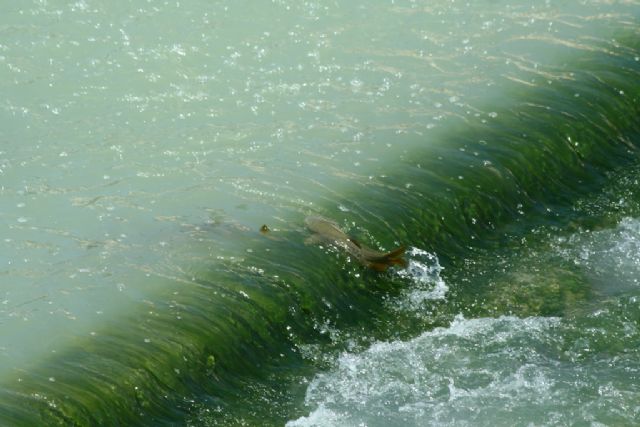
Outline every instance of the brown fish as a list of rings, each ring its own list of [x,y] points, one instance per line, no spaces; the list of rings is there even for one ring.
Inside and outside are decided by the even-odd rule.
[[[363,245],[356,240],[350,237],[340,229],[338,225],[332,221],[319,216],[310,216],[305,219],[306,226],[314,233],[310,237],[306,239],[305,243],[322,243],[334,245],[343,249],[362,264],[377,271],[384,271],[389,267],[393,265],[406,266],[406,262],[403,258],[406,247],[402,246],[390,252],[385,253],[370,248]]]

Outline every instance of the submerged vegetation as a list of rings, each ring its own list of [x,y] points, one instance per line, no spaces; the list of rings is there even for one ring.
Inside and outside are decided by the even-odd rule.
[[[382,49],[338,79],[319,79],[314,85],[280,82],[279,66],[292,60],[287,56],[264,60],[264,50],[248,48],[259,72],[237,88],[221,83],[230,93],[216,94],[221,105],[248,107],[252,118],[223,116],[235,125],[200,124],[212,141],[208,154],[225,160],[209,164],[195,150],[177,154],[167,148],[153,175],[131,163],[131,180],[162,176],[164,166],[180,156],[190,159],[180,166],[178,176],[192,169],[202,174],[207,201],[187,185],[173,192],[150,180],[149,194],[129,185],[108,200],[128,200],[129,217],[99,196],[73,201],[74,207],[92,209],[103,203],[114,222],[101,226],[99,243],[73,236],[87,251],[98,247],[106,261],[109,247],[130,249],[128,254],[158,250],[160,262],[124,259],[131,283],[113,283],[119,293],[129,286],[129,304],[105,316],[86,334],[76,336],[62,348],[7,374],[0,392],[0,424],[15,425],[281,425],[294,418],[304,425],[308,414],[323,406],[322,393],[341,393],[331,404],[357,407],[346,419],[376,415],[364,402],[383,412],[387,400],[396,411],[387,418],[422,425],[432,407],[457,399],[498,413],[482,393],[518,408],[518,393],[501,393],[500,385],[523,384],[523,401],[555,379],[541,407],[560,405],[551,393],[568,386],[568,405],[583,407],[574,383],[561,377],[560,371],[579,377],[588,370],[581,386],[588,401],[606,408],[621,389],[623,405],[637,397],[637,390],[623,381],[626,374],[636,380],[639,342],[636,268],[624,259],[638,250],[599,242],[633,242],[640,205],[638,186],[640,155],[640,41],[637,31],[628,29],[616,39],[531,37],[511,33],[504,43],[562,50],[562,59],[541,63],[512,55],[498,60],[486,52],[486,63],[507,61],[506,77],[479,90],[482,101],[460,104],[452,83],[439,89],[452,106],[447,112],[439,103],[427,117],[419,88],[401,99],[406,109],[397,111],[380,93],[388,90],[390,77],[374,90],[350,74],[366,76],[377,66],[387,75],[420,79],[415,67],[402,68],[403,61],[418,61],[420,74],[451,60],[390,47],[394,68]],[[163,235],[156,245],[127,243],[127,235],[150,218],[134,216],[180,193],[204,209],[205,217],[153,216],[163,232],[180,234],[187,242],[184,255],[170,246],[171,235]],[[201,46],[172,45],[159,50],[127,50],[126,61],[159,57],[201,86],[223,78],[218,74],[191,76],[213,57]],[[382,121],[375,137],[386,141],[352,149],[366,126],[317,95],[343,85],[353,94],[366,93],[367,104],[346,96],[344,110],[362,110]],[[358,131],[350,143],[327,142],[321,148],[295,139],[296,114],[310,114],[306,137],[331,126],[339,134]],[[169,85],[179,96],[179,123],[189,123],[188,106],[205,98],[207,121],[224,114],[201,91],[192,94],[176,84]],[[244,151],[220,141],[243,141],[250,127],[273,122],[279,107],[286,113],[272,132],[250,141]],[[348,395],[360,380],[391,385],[393,396]],[[227,46],[222,58],[228,74],[243,70],[250,58]],[[626,424],[638,410],[609,411],[591,421]],[[318,45],[306,46],[303,57],[318,62],[320,48],[336,40],[313,29]],[[310,228],[326,247],[308,246],[304,218],[317,218]],[[124,149],[107,134],[104,151],[121,159]],[[281,162],[265,159],[260,143],[289,156]],[[144,113],[154,99],[123,95]],[[474,40],[464,41],[457,68],[464,68]],[[599,388],[601,365],[613,376],[609,388]],[[393,11],[409,21],[419,13],[399,5]],[[250,108],[240,97],[262,85],[266,91],[252,96]],[[555,412],[545,411],[531,422],[552,423]],[[100,178],[107,190],[120,182],[105,172]],[[460,404],[460,414],[471,419],[481,413]],[[405,120],[419,123],[420,133],[407,134]],[[121,29],[117,35],[128,49],[134,38]],[[425,31],[420,40],[437,46],[442,43]],[[326,124],[314,116],[325,109],[332,113]],[[152,86],[164,77],[152,72],[145,83]],[[304,16],[312,27],[321,7]],[[296,38],[304,31],[294,25],[285,35]],[[443,368],[441,372],[426,372],[426,362]],[[330,55],[322,71],[337,68]],[[54,158],[66,160],[70,152],[58,150]],[[348,31],[336,23],[333,38]],[[275,93],[282,97],[278,106],[268,98]],[[143,74],[147,62],[130,69]],[[537,381],[536,367],[549,376]],[[612,259],[608,264],[597,257],[604,252]],[[224,162],[242,164],[240,173]],[[609,356],[623,365],[611,369]],[[433,379],[434,390],[419,389]],[[98,271],[110,282],[111,270]],[[490,357],[473,360],[474,351]],[[365,369],[374,369],[377,376],[367,377]],[[395,366],[387,357],[408,363]],[[266,30],[250,37],[270,37]],[[191,64],[200,53],[203,64]],[[154,116],[144,124],[163,122]],[[292,64],[294,78],[302,71]],[[526,420],[527,407],[517,415]],[[291,162],[291,170],[277,167]]]

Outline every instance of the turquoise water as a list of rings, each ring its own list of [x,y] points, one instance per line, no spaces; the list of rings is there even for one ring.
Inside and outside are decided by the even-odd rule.
[[[638,166],[640,45],[638,1],[538,2],[479,1],[265,2],[44,1],[4,2],[0,19],[0,322],[0,421],[8,425],[197,425],[633,425],[638,418],[639,228]],[[379,249],[408,246],[408,268],[381,274],[367,271],[336,249],[305,245],[304,217],[311,214],[328,216],[366,244]],[[272,230],[265,236],[258,231],[264,223]]]

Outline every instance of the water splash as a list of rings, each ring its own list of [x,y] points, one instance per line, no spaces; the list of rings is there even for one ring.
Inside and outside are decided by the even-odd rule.
[[[410,280],[412,285],[405,291],[396,303],[396,309],[403,311],[418,311],[423,308],[426,303],[435,300],[445,300],[449,288],[441,276],[443,268],[440,264],[437,255],[418,248],[413,247],[406,253],[409,257],[408,266],[402,270],[398,270],[396,274],[402,278]]]

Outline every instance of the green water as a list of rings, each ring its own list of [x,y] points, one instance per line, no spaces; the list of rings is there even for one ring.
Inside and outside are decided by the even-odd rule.
[[[639,2],[612,2],[401,1],[347,2],[58,1],[4,2],[0,23],[0,307],[0,425],[387,425],[633,425],[638,417],[639,232],[638,161]],[[304,216],[325,214],[367,244],[384,250],[407,244],[409,268],[380,275],[366,270],[336,250],[305,245]],[[273,231],[264,236],[258,231],[263,223]]]
[[[638,171],[637,167],[609,176],[610,180],[599,195],[579,199],[571,208],[571,220],[561,229],[556,225],[537,226],[510,239],[501,250],[477,250],[452,275],[436,270],[429,277],[435,285],[442,274],[451,285],[448,296],[454,308],[423,300],[417,306],[409,295],[391,303],[391,308],[406,314],[413,311],[415,321],[435,318],[448,308],[459,313],[444,326],[429,330],[409,339],[386,339],[361,348],[342,350],[331,363],[331,369],[315,376],[307,389],[305,401],[311,413],[287,424],[291,426],[324,425],[495,425],[635,425],[640,408],[637,403],[637,389],[640,310],[638,294],[640,223],[636,220],[639,207]],[[582,221],[591,223],[576,230],[575,224]]]

